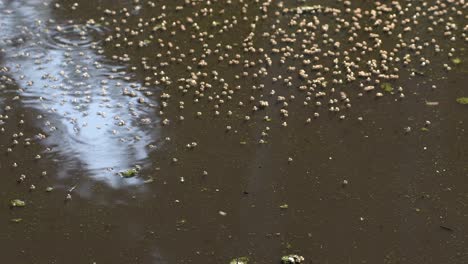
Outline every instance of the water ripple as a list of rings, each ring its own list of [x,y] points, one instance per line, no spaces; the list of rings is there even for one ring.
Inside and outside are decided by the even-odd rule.
[[[142,183],[143,179],[123,179],[116,173],[138,164],[144,167],[150,150],[148,146],[158,139],[158,120],[151,120],[154,103],[141,92],[145,89],[139,83],[131,81],[130,75],[124,71],[126,65],[111,65],[97,51],[98,44],[97,40],[102,34],[102,29],[96,25],[65,23],[61,24],[49,19],[50,11],[48,7],[42,5],[36,8],[16,2],[9,2],[8,11],[0,17],[0,28],[17,29],[3,31],[0,47],[5,50],[3,64],[11,68],[11,74],[22,89],[21,98],[25,107],[32,107],[44,113],[43,129],[48,133],[46,144],[52,149],[51,153],[63,157],[60,163],[62,174],[78,169],[74,164],[80,164],[80,168],[85,167],[83,173],[116,188],[123,186]],[[131,91],[131,96],[127,93],[122,91]]]

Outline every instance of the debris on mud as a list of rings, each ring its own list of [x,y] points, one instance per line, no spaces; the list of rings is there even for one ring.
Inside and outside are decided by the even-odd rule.
[[[23,221],[23,219],[21,218],[15,218],[11,219],[11,222],[14,223],[19,223]]]
[[[439,104],[439,102],[435,101],[426,101],[426,105],[429,106],[438,106]]]
[[[223,216],[227,216],[227,213],[223,211],[219,211],[219,215]]]
[[[239,258],[235,258],[231,260],[229,264],[248,264],[249,262],[249,258],[247,257],[237,257]]]
[[[26,205],[25,201],[19,200],[20,199],[15,199],[10,201],[10,206],[13,207],[25,207]]]
[[[286,255],[281,258],[282,263],[285,264],[292,264],[303,263],[304,260],[305,262],[305,258],[303,256],[295,255]]]
[[[143,182],[146,184],[148,184],[154,182],[154,178],[150,176],[150,177]]]

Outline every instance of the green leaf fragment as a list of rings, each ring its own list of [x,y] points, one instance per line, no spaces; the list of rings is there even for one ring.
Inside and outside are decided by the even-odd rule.
[[[239,258],[235,258],[230,261],[230,264],[248,264],[249,260],[249,258],[247,257],[237,257]]]
[[[455,58],[451,60],[453,61],[452,62],[456,65],[460,64],[462,62],[460,58]]]
[[[381,88],[385,91],[389,93],[393,91],[393,88],[391,84],[389,83],[382,83],[381,86]]]
[[[136,169],[128,169],[128,170],[120,172],[120,175],[125,178],[130,178],[136,176],[138,174],[138,170]]]
[[[13,199],[15,200],[11,200],[10,203],[11,207],[25,207],[26,205],[27,204],[23,201],[18,199]]]
[[[456,101],[457,103],[465,105],[468,104],[468,97],[459,97],[461,98],[457,98]]]

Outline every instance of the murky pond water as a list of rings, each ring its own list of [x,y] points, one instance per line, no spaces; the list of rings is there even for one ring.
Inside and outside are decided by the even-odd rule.
[[[468,141],[465,136],[468,109],[462,98],[468,97],[466,2],[461,0],[369,2],[349,1],[190,0],[126,1],[122,0],[76,1],[0,0],[0,205],[0,238],[2,262],[16,263],[228,263],[236,257],[247,257],[250,263],[281,263],[281,257],[292,253],[305,257],[304,263],[468,263],[468,200],[467,159]]]

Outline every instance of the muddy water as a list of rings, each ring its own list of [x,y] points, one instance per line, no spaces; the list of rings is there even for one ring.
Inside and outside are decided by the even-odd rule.
[[[430,67],[401,70],[393,86],[404,88],[404,99],[397,92],[378,97],[365,93],[360,97],[361,86],[356,83],[335,86],[347,92],[353,106],[338,113],[328,111],[327,99],[340,97],[338,93],[324,99],[322,108],[303,105],[304,92],[287,87],[286,82],[270,80],[272,76],[289,76],[288,66],[302,67],[296,60],[282,65],[276,59],[268,70],[270,79],[252,76],[258,65],[245,77],[242,65],[232,66],[207,55],[207,68],[197,68],[205,43],[214,50],[217,43],[231,44],[230,59],[241,52],[242,42],[249,34],[254,17],[263,15],[258,1],[246,8],[247,23],[242,22],[243,0],[229,4],[215,1],[212,8],[219,12],[206,18],[195,15],[205,3],[177,11],[184,1],[155,1],[153,9],[148,7],[149,2],[105,1],[68,1],[3,0],[0,4],[0,63],[2,67],[0,85],[0,147],[0,196],[3,206],[0,210],[0,250],[2,263],[227,263],[235,257],[248,256],[252,263],[279,263],[282,255],[298,254],[306,258],[305,263],[468,263],[467,241],[468,189],[467,172],[466,105],[456,104],[456,98],[468,96],[465,47],[462,37],[455,41],[440,41],[443,54],[429,53]],[[114,27],[137,29],[139,24],[162,15],[169,21],[195,19],[203,32],[218,22],[239,17],[238,24],[222,34],[198,41],[196,26],[172,35],[170,30],[145,31],[132,38],[133,45],[126,46],[122,40],[105,40],[119,32]],[[191,88],[184,92],[178,86],[194,76],[190,73],[207,72],[198,76],[198,82],[211,84],[203,98]],[[267,17],[256,24],[258,32],[269,32],[275,22],[286,29],[289,17],[286,13],[277,19],[270,10]],[[253,113],[250,97],[269,101],[269,107]],[[282,104],[275,101],[278,95],[287,97],[289,118],[281,117]],[[137,166],[138,176],[125,178],[118,173]],[[452,48],[462,63],[454,66],[446,51]],[[254,38],[255,47],[270,48],[268,39]],[[11,199],[25,200],[25,208],[9,208]],[[219,95],[226,101],[216,106],[206,97]],[[222,91],[225,84],[235,91],[231,101]],[[305,1],[339,7],[341,1]],[[241,61],[262,59],[262,54],[247,54]],[[383,37],[385,50],[392,45],[392,37]],[[346,45],[345,34],[332,37]],[[363,54],[363,60],[370,60],[379,54]],[[458,17],[459,29],[453,34],[460,34],[464,21]],[[183,52],[188,59],[170,61]],[[150,27],[162,28],[159,17]],[[118,11],[111,19],[105,9]],[[432,37],[443,40],[443,35],[436,32]],[[285,5],[293,7],[296,1],[286,1]],[[169,41],[179,49],[168,49]],[[293,79],[293,88],[302,81]],[[274,97],[269,95],[273,88],[277,93]],[[171,94],[169,99],[160,96],[165,93]],[[451,64],[450,72],[442,64]],[[168,76],[172,82],[161,79]]]

